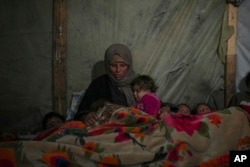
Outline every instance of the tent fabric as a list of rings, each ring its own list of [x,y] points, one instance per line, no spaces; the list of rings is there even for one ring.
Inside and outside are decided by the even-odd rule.
[[[103,60],[105,50],[111,43],[122,43],[127,45],[132,50],[134,62],[134,68],[137,73],[147,74],[153,77],[159,87],[157,93],[162,100],[166,102],[177,103],[185,102],[193,106],[199,102],[208,100],[213,92],[222,88],[224,81],[224,64],[219,60],[218,48],[226,4],[224,1],[210,0],[211,1],[201,0],[184,1],[180,0],[160,0],[152,1],[148,0],[106,1],[94,0],[92,1],[68,1],[68,95],[70,98],[70,92],[86,89],[90,82],[92,77],[92,70],[95,64]]]
[[[246,0],[242,2],[238,8],[238,16],[237,21],[238,19],[237,26],[237,33],[236,52],[237,57],[236,72],[236,92],[243,91],[247,89],[245,83],[245,77],[248,72],[250,72],[250,58],[249,54],[250,50],[250,46],[248,45],[250,42],[250,24],[248,16],[249,16],[250,12],[250,1]]]
[[[128,45],[133,53],[134,67],[137,73],[152,75],[159,87],[157,94],[164,102],[177,103],[185,102],[192,106],[201,101],[211,101],[221,108],[223,105],[221,99],[224,99],[224,66],[219,48],[221,50],[222,33],[226,33],[222,27],[227,7],[226,1],[210,0],[191,0],[187,1],[179,0],[84,0],[67,1],[67,102],[69,108],[73,92],[80,92],[86,89],[91,80],[103,73],[103,59],[106,48],[113,43],[122,43]],[[25,1],[11,0],[1,0],[0,5],[1,34],[0,39],[0,77],[1,81],[0,88],[1,92],[0,97],[0,131],[13,130],[20,132],[30,130],[35,131],[43,116],[48,112],[53,110],[53,83],[52,54],[53,12],[53,4],[51,0],[29,0]],[[249,39],[249,25],[247,18],[249,11],[249,1],[245,0],[238,8],[238,18],[237,37],[240,41],[237,45],[237,70],[238,84],[249,69],[248,47]],[[227,36],[223,36],[224,42]]]

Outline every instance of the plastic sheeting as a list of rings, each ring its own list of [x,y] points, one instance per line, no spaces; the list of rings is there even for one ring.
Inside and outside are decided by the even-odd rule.
[[[70,99],[70,92],[78,91],[87,88],[93,76],[92,76],[95,65],[103,60],[105,49],[113,43],[122,43],[128,45],[132,50],[134,61],[134,68],[137,73],[152,75],[159,87],[157,93],[163,101],[177,104],[183,102],[193,106],[199,102],[207,102],[210,97],[214,92],[224,87],[224,65],[220,60],[217,52],[220,36],[223,17],[226,5],[225,1],[211,0],[194,0],[190,1],[176,0],[111,0],[107,1],[103,0],[99,0],[83,1],[75,0],[73,1],[68,1],[68,90]]]
[[[192,106],[201,101],[213,101],[223,105],[224,77],[224,65],[221,61],[218,51],[222,23],[226,5],[225,1],[216,0],[109,0],[67,0],[67,29],[67,100],[69,105],[72,93],[86,89],[92,79],[103,73],[103,60],[105,49],[113,43],[123,43],[130,47],[134,56],[134,67],[137,73],[152,75],[159,87],[157,93],[163,101],[177,104],[184,102]],[[27,128],[32,127],[29,120],[41,120],[43,114],[52,110],[52,28],[53,0],[28,0],[24,1],[16,0],[0,0],[0,18],[1,22],[0,31],[0,77],[1,81],[0,108],[1,115],[0,123],[1,129],[10,129],[11,125],[20,130],[25,124]],[[249,51],[248,42],[249,44],[249,31],[247,19],[248,14],[243,13],[249,11],[249,1],[245,0],[239,7],[239,18],[238,37],[241,42],[237,44],[238,63],[245,62],[244,69],[240,68],[237,72],[239,79],[249,70],[249,58],[246,62]],[[26,120],[18,124],[16,123],[21,120]]]
[[[238,8],[238,12],[237,35],[237,45],[236,49],[237,61],[236,82],[236,90],[237,92],[246,90],[245,79],[246,74],[250,71],[250,44],[250,24],[249,20],[250,10],[250,1],[246,0],[242,2]]]

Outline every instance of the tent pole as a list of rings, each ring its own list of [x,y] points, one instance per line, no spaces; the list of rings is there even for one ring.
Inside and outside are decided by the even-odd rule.
[[[67,48],[66,40],[67,32],[67,15],[66,0],[53,0],[53,34],[52,53],[53,61],[52,65],[53,75],[52,81],[53,83],[53,93],[52,97],[53,101],[53,110],[60,113],[64,115],[66,114],[67,101],[66,99],[67,95],[66,90],[66,66],[67,60],[66,62]]]
[[[225,68],[225,107],[227,107],[236,89],[235,85],[236,75],[236,42],[237,24],[237,7],[233,6],[232,4],[228,4],[229,6],[228,21],[228,25],[233,27],[234,31],[234,34],[228,39],[227,46],[227,50]]]

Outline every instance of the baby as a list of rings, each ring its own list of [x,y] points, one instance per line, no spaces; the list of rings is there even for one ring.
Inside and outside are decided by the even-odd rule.
[[[199,114],[208,113],[213,111],[211,107],[206,103],[200,102],[202,103],[198,103],[195,108],[194,112],[196,112],[193,114]]]
[[[177,113],[187,114],[191,114],[191,109],[189,105],[184,103],[182,103],[177,106],[178,108]]]
[[[51,128],[57,127],[61,125],[65,122],[65,120],[64,116],[56,112],[49,112],[44,116],[43,120],[42,125],[43,123],[43,129],[46,130],[50,129]]]
[[[161,102],[160,100],[155,93],[158,87],[156,86],[154,81],[150,76],[146,75],[141,75],[137,77],[131,82],[131,85],[136,102],[135,107],[140,110],[150,115],[156,116],[160,113],[159,112],[161,106]]]

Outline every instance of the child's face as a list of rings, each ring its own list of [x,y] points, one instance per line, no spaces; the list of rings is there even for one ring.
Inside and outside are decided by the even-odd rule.
[[[145,90],[141,89],[139,85],[134,85],[133,88],[133,94],[135,98],[137,101],[141,100],[142,97],[146,94],[150,93],[150,90]]]
[[[191,111],[190,110],[186,105],[180,105],[178,108],[178,113],[189,114],[190,114]]]
[[[50,129],[50,128],[59,126],[63,124],[63,121],[60,119],[56,117],[53,117],[49,119],[46,124],[46,129]]]
[[[197,109],[197,113],[209,112],[212,110],[206,105],[202,105],[204,104],[200,105],[199,105]]]

